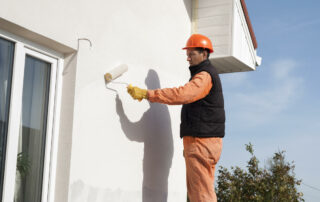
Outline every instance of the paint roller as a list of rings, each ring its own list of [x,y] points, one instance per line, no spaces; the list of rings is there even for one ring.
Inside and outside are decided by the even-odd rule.
[[[124,73],[127,71],[128,71],[128,66],[126,64],[122,64],[118,66],[106,73],[104,76],[106,83],[110,83],[110,82],[123,84],[130,85],[124,82],[114,82],[115,79],[119,77]]]

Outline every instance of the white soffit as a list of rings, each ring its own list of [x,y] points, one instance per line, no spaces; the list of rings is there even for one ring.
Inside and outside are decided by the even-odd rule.
[[[225,73],[249,71],[255,70],[261,63],[261,58],[257,56],[252,36],[252,26],[247,24],[248,16],[244,1],[240,0],[193,0],[193,9],[192,20],[193,28],[192,32],[206,35],[212,40],[215,52],[210,56],[210,60],[217,69],[219,73]]]

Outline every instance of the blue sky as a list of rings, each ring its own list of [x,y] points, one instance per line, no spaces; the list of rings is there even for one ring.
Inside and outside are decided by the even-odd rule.
[[[254,145],[255,153],[263,166],[275,151],[285,150],[287,161],[294,161],[296,166],[295,171],[297,178],[302,179],[304,183],[320,189],[320,156],[320,89],[320,67],[319,63],[320,57],[320,0],[301,1],[297,0],[270,0],[266,1],[258,0],[246,0],[249,13],[258,43],[258,55],[263,58],[262,65],[252,72],[227,74],[221,75],[224,91],[227,116],[226,134],[222,156],[219,165],[227,167],[237,165],[244,168],[250,157],[246,151],[244,145],[250,142]],[[307,202],[320,202],[320,191],[314,190],[303,184],[299,189],[304,193],[304,197]]]

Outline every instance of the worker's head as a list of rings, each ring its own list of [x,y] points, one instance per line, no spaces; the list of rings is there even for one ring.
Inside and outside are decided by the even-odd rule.
[[[212,54],[213,50],[212,44],[209,38],[203,35],[199,34],[194,34],[192,35],[191,35],[187,42],[186,47],[182,48],[187,50],[187,54],[188,58],[187,59],[189,62],[191,66],[192,66],[196,65],[200,63],[204,60],[208,59],[211,52]]]
[[[145,83],[148,89],[157,89],[161,88],[160,86],[160,82],[158,74],[154,69],[150,69],[148,72],[147,76],[145,80]]]
[[[188,48],[187,51],[187,61],[189,62],[190,66],[194,66],[199,64],[205,60],[207,60],[209,57],[210,51],[208,49],[198,48]]]

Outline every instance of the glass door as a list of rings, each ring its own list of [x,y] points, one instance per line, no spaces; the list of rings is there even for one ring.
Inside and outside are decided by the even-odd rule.
[[[4,178],[5,159],[6,155],[6,146],[8,129],[9,107],[10,103],[11,85],[13,68],[14,46],[15,45],[13,42],[0,38],[0,201],[2,201],[3,180]]]
[[[18,40],[3,35],[0,29],[0,201],[11,202],[49,202],[53,200],[52,194],[54,193],[55,158],[57,141],[58,121],[54,125],[54,115],[58,113],[59,109],[55,109],[57,97],[56,91],[61,82],[57,83],[57,76],[58,62],[60,59],[52,57],[50,53],[44,52]],[[61,69],[58,74],[63,74]]]
[[[22,107],[21,114],[20,129],[18,149],[17,166],[15,192],[15,202],[39,202],[41,201],[44,164],[46,141],[47,120],[48,114],[48,108],[50,85],[51,63],[45,61],[37,58],[30,55],[26,55],[25,62],[23,85]]]

